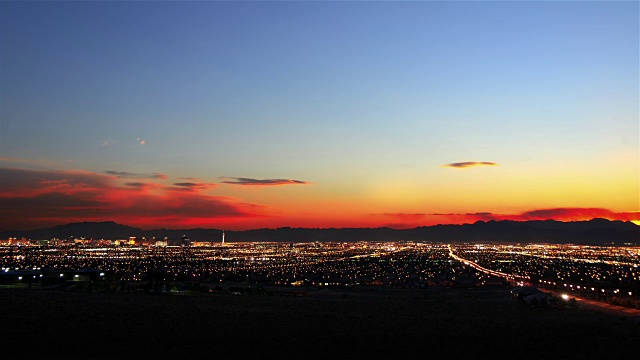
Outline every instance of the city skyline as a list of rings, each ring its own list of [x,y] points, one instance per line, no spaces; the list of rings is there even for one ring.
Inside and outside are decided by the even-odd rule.
[[[25,230],[83,221],[112,221],[142,228],[220,228],[231,230],[284,227],[385,227],[400,228],[492,220],[588,220],[594,218],[640,222],[639,33],[638,2],[244,2],[1,2],[0,196],[0,230]]]

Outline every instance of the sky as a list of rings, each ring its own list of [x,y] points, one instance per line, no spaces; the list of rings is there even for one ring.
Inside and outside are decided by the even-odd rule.
[[[495,220],[588,220],[594,218],[640,222],[639,1],[255,1],[2,1],[0,8],[0,229],[26,230],[82,221],[112,221],[142,228],[211,228],[235,230],[286,227],[410,227]]]

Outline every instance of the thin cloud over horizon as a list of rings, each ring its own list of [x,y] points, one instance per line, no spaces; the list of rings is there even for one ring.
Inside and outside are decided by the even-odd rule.
[[[461,168],[467,168],[481,166],[498,166],[498,164],[494,162],[489,162],[485,161],[481,162],[470,161],[468,162],[459,162],[442,165],[442,167]]]
[[[311,183],[309,182],[300,180],[286,179],[258,179],[235,177],[223,177],[220,179],[231,179],[222,181],[222,183],[235,185],[250,186],[265,186],[288,185],[306,185]]]
[[[137,178],[158,179],[167,179],[168,177],[167,175],[159,173],[140,173],[124,172],[108,170],[103,172],[107,174],[115,176],[119,178]]]

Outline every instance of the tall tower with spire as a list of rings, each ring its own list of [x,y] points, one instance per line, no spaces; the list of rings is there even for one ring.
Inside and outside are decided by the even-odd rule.
[[[222,240],[221,245],[224,246],[225,242],[225,233],[223,229],[222,236]]]

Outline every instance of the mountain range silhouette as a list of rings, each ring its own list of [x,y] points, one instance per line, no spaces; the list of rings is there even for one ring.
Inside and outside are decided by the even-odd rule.
[[[462,242],[531,243],[575,244],[592,245],[640,245],[640,226],[631,222],[596,218],[586,221],[563,222],[551,220],[513,221],[479,221],[472,224],[453,224],[425,226],[408,229],[395,229],[386,227],[372,228],[296,228],[284,227],[271,229],[267,228],[237,231],[225,231],[227,242],[345,242],[368,241],[419,241],[455,243]],[[146,230],[121,224],[111,221],[103,222],[80,222],[33,230],[8,230],[0,232],[0,239],[6,239],[10,237],[38,240],[56,238],[83,237],[87,239],[127,239],[132,236],[161,239],[167,238],[171,243],[179,240],[183,235],[194,241],[207,241],[220,242],[222,237],[222,229],[152,229]]]

